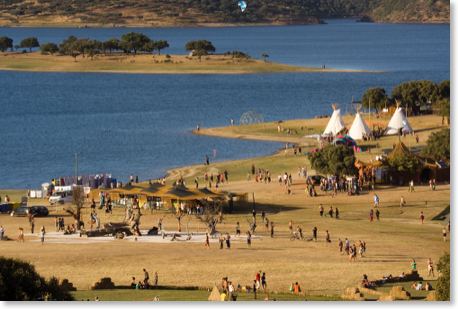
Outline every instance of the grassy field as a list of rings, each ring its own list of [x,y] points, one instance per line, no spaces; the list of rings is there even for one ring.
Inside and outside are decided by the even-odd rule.
[[[309,166],[309,173],[313,173],[305,156],[294,156],[289,152],[282,152],[268,157],[187,167],[171,171],[166,183],[170,185],[181,173],[190,185],[197,175],[201,180],[205,172],[229,171],[229,184],[220,185],[220,191],[249,193],[249,205],[235,207],[235,212],[224,216],[223,223],[217,226],[218,232],[231,233],[233,242],[230,250],[220,250],[218,244],[212,242],[210,250],[206,250],[203,244],[183,241],[176,242],[147,244],[128,240],[115,240],[110,237],[103,243],[92,242],[88,239],[77,242],[67,241],[39,243],[38,235],[25,234],[26,243],[11,241],[2,243],[2,255],[21,258],[33,262],[39,272],[46,277],[55,276],[68,279],[81,291],[77,299],[100,297],[104,300],[101,293],[86,292],[89,286],[103,277],[110,277],[116,285],[127,285],[132,276],[141,277],[143,267],[151,273],[158,272],[160,284],[209,288],[226,276],[235,284],[249,285],[258,270],[265,271],[269,293],[287,291],[292,282],[299,282],[303,292],[319,295],[340,296],[347,287],[356,286],[365,273],[371,281],[390,274],[396,276],[409,270],[411,260],[416,259],[420,276],[426,279],[428,257],[436,263],[444,251],[450,252],[449,234],[445,243],[442,237],[442,224],[431,219],[444,210],[450,203],[450,184],[438,183],[436,191],[430,191],[427,185],[416,185],[415,193],[408,193],[408,187],[376,186],[376,193],[380,198],[380,221],[369,222],[369,212],[373,207],[373,192],[363,191],[358,197],[338,193],[337,198],[318,190],[318,197],[311,198],[304,193],[305,179],[297,176],[297,166]],[[248,224],[242,217],[251,218],[253,196],[255,197],[259,223],[259,212],[264,209],[267,218],[276,225],[274,238],[259,224],[256,234],[261,239],[255,239],[251,247],[247,247],[245,239],[234,239],[236,221],[241,223],[242,236],[248,229]],[[432,116],[409,118],[411,125],[420,134],[420,142],[414,150],[419,150],[430,133],[440,129],[440,118]],[[347,237],[352,245],[363,239],[367,245],[367,256],[352,263],[346,255],[340,255],[337,242]],[[29,232],[27,219],[0,215],[0,223],[5,229],[7,237],[15,238],[19,226]],[[268,184],[246,181],[246,175],[253,162],[256,167],[269,167],[274,181]],[[290,241],[288,226],[290,219],[295,226],[301,225],[306,237],[311,237],[313,226],[318,227],[318,242]],[[48,218],[36,218],[36,226],[44,225],[48,231],[53,231],[53,216],[64,217],[67,224],[73,221],[59,206],[57,214],[53,205]],[[315,132],[325,125],[327,119],[287,121],[284,126],[301,126],[314,127]],[[277,183],[275,175],[286,172],[293,174],[292,195],[287,195],[284,186]],[[148,229],[157,225],[157,220],[163,213],[154,214],[144,211],[141,220],[141,229]],[[318,208],[321,203],[326,211],[331,206],[340,210],[340,220],[319,216]],[[124,214],[122,209],[115,209],[113,215],[100,214],[102,223],[121,221]],[[244,127],[229,128],[214,128],[222,133],[229,132],[235,137],[242,132],[247,139],[252,132]],[[191,231],[204,231],[203,224],[192,215],[181,220],[191,220],[189,224]],[[377,141],[382,151],[388,150],[396,138],[387,136]],[[168,214],[163,226],[169,231],[176,230],[177,222],[173,215]],[[274,124],[266,123],[272,137],[277,134],[282,138],[288,138],[284,132],[278,133],[271,128]],[[21,196],[22,192],[0,191],[1,196],[8,194],[14,198]],[[326,229],[330,234],[332,242],[330,247],[325,245],[324,238]],[[402,194],[408,203],[400,210],[399,203]],[[42,200],[31,200],[31,204],[48,205]],[[421,225],[419,217],[422,210],[426,221]],[[83,210],[83,220],[88,221],[87,210]],[[264,128],[253,126],[253,133]],[[362,158],[370,158],[366,150]],[[372,141],[362,144],[375,146]],[[139,300],[148,298],[134,297]]]
[[[167,58],[165,53],[161,55],[140,53],[136,55],[119,53],[97,55],[92,59],[88,57],[77,56],[76,60],[70,56],[57,54],[52,55],[43,55],[39,52],[26,53],[16,52],[5,52],[0,55],[0,70],[13,70],[55,72],[89,72],[122,73],[181,74],[227,74],[305,72],[364,72],[360,71],[339,70],[294,66],[253,59],[233,59],[228,55],[217,55],[203,56],[200,62],[196,57],[191,57],[179,55],[171,55],[171,58]]]
[[[153,301],[154,296],[159,296],[159,301],[207,301],[211,293],[212,289],[210,291],[204,290],[101,290],[97,291],[91,290],[71,292],[77,300],[88,300],[93,301],[96,296],[102,301]],[[308,295],[305,296],[291,293],[281,293],[273,294],[269,294],[269,300],[284,301],[343,301],[344,299],[337,297],[326,296]],[[245,292],[236,292],[237,297],[237,301],[264,301],[267,294],[264,292],[257,293],[257,299],[254,299],[254,294]]]

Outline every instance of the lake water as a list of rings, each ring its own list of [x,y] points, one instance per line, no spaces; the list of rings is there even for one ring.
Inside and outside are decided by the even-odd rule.
[[[266,121],[306,118],[332,113],[331,102],[340,102],[343,114],[350,99],[360,100],[367,89],[377,86],[384,87],[389,94],[393,87],[405,81],[426,79],[438,82],[450,78],[450,25],[418,25],[358,23],[353,20],[329,20],[327,25],[263,27],[189,28],[146,28],[142,29],[114,28],[73,29],[65,28],[0,28],[0,34],[13,38],[16,45],[25,37],[34,36],[42,43],[50,42],[59,43],[70,35],[103,41],[113,37],[119,38],[128,31],[141,32],[155,40],[166,39],[171,47],[163,52],[173,54],[186,54],[184,46],[188,40],[207,39],[213,43],[217,52],[240,50],[260,59],[263,52],[268,53],[270,61],[297,65],[343,69],[382,70],[386,73],[298,73],[243,75],[159,75],[137,74],[0,72],[0,188],[17,189],[36,188],[56,175],[61,177],[75,174],[74,154],[78,153],[78,174],[110,172],[121,181],[127,181],[131,173],[139,176],[140,180],[160,178],[167,169],[187,165],[203,163],[206,154],[212,159],[213,148],[217,150],[217,160],[221,161],[269,155],[284,144],[197,136],[188,132],[199,124],[204,127],[229,125],[232,117],[237,123],[244,112],[251,110],[259,111]]]

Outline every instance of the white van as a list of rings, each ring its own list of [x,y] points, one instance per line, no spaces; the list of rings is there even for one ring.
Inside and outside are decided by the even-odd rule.
[[[56,203],[57,202],[61,204],[70,203],[72,203],[73,199],[73,186],[56,186],[53,194],[49,199],[50,204],[52,205]]]

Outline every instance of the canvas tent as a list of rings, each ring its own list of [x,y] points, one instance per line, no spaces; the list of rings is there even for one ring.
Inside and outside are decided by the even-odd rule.
[[[331,134],[335,136],[341,129],[345,127],[345,124],[343,120],[341,115],[340,110],[336,110],[337,106],[337,104],[332,104],[334,111],[328,124],[324,132],[325,136]]]
[[[413,130],[406,118],[401,108],[399,107],[398,107],[392,117],[387,127],[386,131],[386,135],[396,135],[400,132],[399,131],[400,128],[404,128],[405,132],[409,133],[413,132]]]
[[[363,138],[363,134],[367,134],[365,135],[368,136],[372,133],[360,113],[358,112],[350,129],[348,135],[355,140],[360,140]]]

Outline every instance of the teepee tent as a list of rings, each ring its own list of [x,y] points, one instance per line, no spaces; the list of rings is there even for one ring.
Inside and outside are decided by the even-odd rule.
[[[399,131],[400,128],[404,128],[407,134],[413,132],[413,130],[406,118],[400,107],[398,106],[389,123],[387,127],[386,134],[387,135],[397,135]]]
[[[338,104],[336,103],[337,104],[332,104],[334,111],[329,122],[324,132],[325,135],[333,134],[335,136],[341,129],[345,127],[345,124],[343,120],[341,115],[340,110],[336,110]]]
[[[363,118],[359,112],[359,108],[358,107],[357,112],[357,113],[348,135],[355,140],[360,140],[363,138],[363,134],[367,134],[365,135],[368,136],[372,133],[371,131],[365,122]]]
[[[221,301],[221,295],[218,289],[215,284],[215,286],[213,288],[212,292],[209,298],[208,297],[208,301]]]

